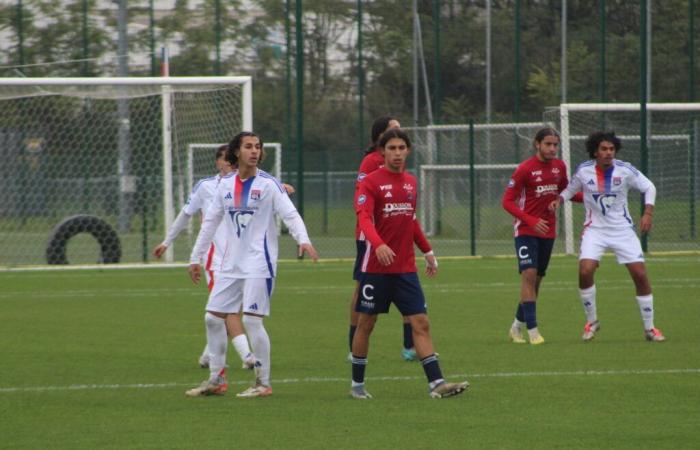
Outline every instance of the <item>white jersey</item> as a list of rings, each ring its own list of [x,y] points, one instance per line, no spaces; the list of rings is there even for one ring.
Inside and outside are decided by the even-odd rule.
[[[177,236],[187,225],[191,217],[196,216],[200,211],[203,220],[211,204],[214,193],[222,178],[219,174],[212,177],[201,179],[194,187],[185,205],[178,216],[169,229],[167,237],[163,242],[166,246],[170,247]],[[221,251],[225,246],[226,236],[224,230],[220,228],[216,232],[211,245],[201,261],[204,265],[206,270],[211,270],[212,266],[220,265]]]
[[[597,166],[594,160],[586,161],[578,166],[568,186],[560,195],[564,200],[568,200],[578,192],[583,191],[585,214],[584,227],[601,228],[625,228],[634,227],[634,222],[628,208],[628,192],[632,187],[645,195],[645,204],[654,205],[657,190],[648,178],[629,163],[614,159],[612,166],[605,170]]]
[[[264,171],[258,170],[256,175],[242,181],[236,172],[223,177],[215,192],[190,258],[191,265],[199,263],[219,225],[225,230],[226,242],[221,261],[212,270],[224,272],[228,275],[240,278],[275,278],[278,253],[278,232],[274,214],[279,215],[298,244],[310,243],[304,223],[280,182]]]

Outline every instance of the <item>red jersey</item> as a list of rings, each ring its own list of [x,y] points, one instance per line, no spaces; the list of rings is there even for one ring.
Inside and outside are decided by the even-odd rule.
[[[372,152],[365,155],[361,163],[356,180],[354,202],[356,203],[359,192],[359,188],[361,183],[365,178],[369,174],[384,166],[385,159],[378,150]],[[356,240],[365,240],[365,237],[360,228],[359,221],[356,221],[356,227],[355,234]]]
[[[552,239],[556,237],[556,214],[549,210],[549,205],[568,184],[565,163],[559,159],[544,162],[539,160],[536,155],[520,163],[514,172],[503,195],[502,204],[503,208],[516,218],[514,222],[515,236],[525,235]],[[540,218],[548,222],[549,230],[546,235],[540,234],[533,228]]]
[[[394,173],[382,167],[366,177],[361,184],[356,201],[356,208],[360,227],[368,242],[362,264],[362,271],[369,273],[409,273],[417,271],[415,262],[414,241],[424,253],[432,250],[415,217],[415,212],[417,197],[416,177],[406,172]],[[383,244],[388,245],[396,254],[394,262],[387,266],[381,265],[377,259],[375,249]]]

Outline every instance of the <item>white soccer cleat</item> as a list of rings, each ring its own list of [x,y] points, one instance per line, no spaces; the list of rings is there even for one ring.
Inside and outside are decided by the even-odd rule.
[[[661,342],[665,341],[665,337],[660,330],[656,328],[651,328],[653,329],[645,330],[645,337],[647,341],[657,342]]]
[[[255,385],[248,388],[242,392],[235,395],[240,398],[244,398],[265,397],[272,395],[272,388],[256,382]]]
[[[228,386],[225,377],[220,376],[215,380],[206,380],[197,387],[186,391],[185,395],[189,397],[207,396],[214,395],[223,395],[227,390]]]
[[[522,331],[520,327],[514,327],[512,326],[509,330],[509,337],[512,342],[518,344],[522,344],[526,343],[526,341],[523,335]]]
[[[600,330],[600,325],[598,320],[591,323],[587,322],[584,327],[584,331],[582,335],[582,341],[590,341],[595,337],[595,333]]]
[[[371,394],[368,393],[365,388],[364,385],[358,385],[360,386],[355,386],[351,388],[350,394],[352,398],[359,399],[370,399],[372,398]]]
[[[469,385],[467,381],[455,383],[443,382],[433,388],[430,392],[430,397],[435,398],[445,398],[457,395],[463,392],[468,389]]]

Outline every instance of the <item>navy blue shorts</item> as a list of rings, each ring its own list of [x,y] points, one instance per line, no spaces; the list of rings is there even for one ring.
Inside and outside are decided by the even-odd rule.
[[[374,315],[382,313],[388,313],[390,305],[393,302],[403,316],[427,313],[427,307],[424,295],[418,277],[416,273],[389,274],[364,273],[361,278],[359,295],[355,310],[359,312]]]
[[[549,238],[542,238],[528,235],[515,237],[515,246],[518,263],[519,273],[526,269],[533,268],[537,268],[537,276],[545,276],[550,259],[555,239]]]
[[[353,279],[357,281],[361,280],[362,271],[361,270],[362,262],[366,249],[366,241],[362,240],[356,240],[356,246],[357,252],[353,272]]]

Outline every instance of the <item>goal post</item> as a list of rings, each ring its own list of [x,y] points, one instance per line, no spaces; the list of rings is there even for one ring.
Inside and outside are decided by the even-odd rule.
[[[122,250],[121,262],[138,263],[148,261],[149,250],[162,239],[186,193],[186,153],[188,144],[199,142],[226,142],[241,130],[252,130],[252,78],[247,76],[217,77],[0,78],[0,146],[6,162],[0,170],[0,194],[7,200],[0,207],[0,238],[3,249],[0,266],[8,266],[45,263],[46,240],[53,228],[62,218],[77,214],[97,217],[116,230]],[[68,246],[69,262],[95,263],[97,251],[93,240],[74,237]],[[186,248],[175,256],[184,260]]]
[[[698,125],[700,121],[700,103],[646,103],[647,114],[646,155],[641,153],[640,116],[640,103],[590,103],[582,104],[568,103],[547,110],[544,120],[555,123],[561,134],[561,149],[562,157],[571,173],[588,156],[584,147],[585,140],[590,133],[597,130],[613,130],[622,141],[623,147],[619,158],[630,162],[641,169],[648,161],[648,176],[657,187],[657,204],[654,227],[650,235],[650,241],[656,251],[679,251],[700,249],[697,230],[698,172]],[[564,236],[566,253],[574,253],[574,234],[581,224],[576,225],[571,202],[564,204]],[[686,215],[688,220],[679,220]]]

